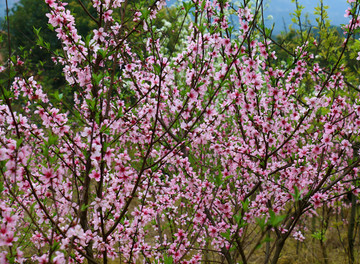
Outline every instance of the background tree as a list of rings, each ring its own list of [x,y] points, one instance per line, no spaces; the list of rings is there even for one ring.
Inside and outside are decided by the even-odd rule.
[[[62,67],[54,63],[52,58],[61,48],[61,44],[56,36],[53,28],[48,26],[48,18],[45,14],[49,12],[49,9],[45,2],[36,0],[19,0],[11,10],[9,18],[11,24],[10,31],[12,49],[14,54],[21,54],[25,61],[28,69],[32,69],[30,74],[35,74],[40,77],[46,86],[45,90],[51,93],[60,92],[68,103],[72,104],[73,99],[72,94],[74,90],[65,85],[65,80],[62,73]],[[155,38],[161,39],[163,47],[171,53],[175,51],[175,46],[176,40],[179,36],[175,34],[179,29],[178,14],[174,7],[161,10],[157,17],[152,23],[154,30]],[[70,0],[68,3],[68,9],[73,13],[76,18],[77,29],[80,35],[83,39],[92,34],[97,25],[98,15],[89,0]],[[133,30],[136,23],[134,20],[134,14],[140,10],[149,8],[150,2],[142,0],[132,0],[130,1],[125,1],[121,8],[116,10],[112,15],[113,19],[119,22],[122,26],[121,37]],[[142,54],[145,50],[145,46],[142,27],[138,27],[134,33],[129,36],[129,42],[131,46],[138,54]],[[7,57],[7,35],[3,34],[3,38],[1,53],[3,57]],[[6,28],[6,23],[2,22],[4,33]],[[45,43],[50,48],[45,48]],[[89,20],[89,15],[93,18]],[[52,50],[51,54],[48,49]]]

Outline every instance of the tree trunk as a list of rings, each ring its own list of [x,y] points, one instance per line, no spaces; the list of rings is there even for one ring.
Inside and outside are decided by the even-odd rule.
[[[351,209],[349,222],[348,231],[348,238],[349,256],[349,264],[353,264],[354,262],[354,235],[355,225],[356,207],[356,196],[352,194],[351,195]]]

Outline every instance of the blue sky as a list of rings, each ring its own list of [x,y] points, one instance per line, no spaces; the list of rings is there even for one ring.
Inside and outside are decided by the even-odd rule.
[[[273,19],[268,21],[268,26],[275,22],[275,32],[279,32],[284,30],[284,20],[287,27],[291,22],[291,18],[289,14],[295,9],[295,3],[292,3],[291,0],[263,0],[267,8],[265,12],[266,15],[272,15]],[[324,5],[328,5],[330,7],[327,11],[330,19],[333,25],[338,25],[347,23],[348,19],[344,17],[345,10],[347,9],[348,5],[346,0],[323,0]],[[299,4],[306,6],[302,13],[308,13],[309,17],[312,21],[313,24],[315,21],[313,13],[315,7],[319,4],[319,0],[298,0]],[[178,0],[168,0],[168,6],[173,4]]]
[[[291,23],[291,18],[289,14],[293,11],[295,7],[295,3],[291,3],[291,0],[265,0],[268,4],[268,8],[266,11],[267,14],[272,14],[273,18],[272,22],[275,22],[276,28],[283,30],[284,26],[283,19],[287,25]],[[344,17],[344,13],[348,6],[346,0],[324,0],[324,5],[329,5],[328,13],[330,21],[331,19],[333,25],[338,25],[347,23],[349,19]],[[308,13],[309,17],[313,24],[315,24],[314,14],[314,9],[319,3],[319,1],[313,0],[299,0],[299,3],[306,7],[303,11],[304,13]]]
[[[0,0],[0,15],[1,17],[5,15],[6,7],[6,0]],[[16,0],[8,0],[9,9],[10,8],[18,1]]]
[[[291,19],[289,13],[293,11],[295,7],[295,3],[291,3],[291,0],[264,0],[264,2],[267,6],[266,15],[273,15],[273,20],[267,22],[270,24],[275,22],[275,32],[279,32],[284,29],[284,20],[287,25],[291,23]],[[328,13],[333,25],[338,25],[343,24],[348,22],[348,19],[344,18],[344,12],[348,5],[347,4],[346,0],[323,0],[325,5],[329,5]],[[313,22],[315,21],[313,15],[314,7],[320,2],[317,0],[298,0],[300,4],[305,6],[304,12],[308,12]],[[4,16],[5,12],[5,0],[0,0],[0,15]],[[14,6],[12,5],[19,0],[8,0],[10,6]],[[168,0],[168,6],[173,4],[178,0]]]

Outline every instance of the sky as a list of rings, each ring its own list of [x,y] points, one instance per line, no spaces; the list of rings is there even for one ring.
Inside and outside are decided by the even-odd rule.
[[[286,25],[289,25],[291,22],[291,18],[289,14],[295,9],[295,3],[291,3],[291,0],[264,0],[268,3],[268,7],[266,11],[266,14],[274,16],[272,20],[267,22],[270,24],[275,22],[275,30],[284,30],[284,20]],[[344,13],[348,6],[346,0],[323,0],[324,5],[328,5],[330,7],[327,10],[332,25],[337,25],[344,24],[348,23],[349,19],[344,17]],[[302,13],[308,13],[311,21],[314,26],[315,24],[314,8],[320,3],[316,0],[299,0],[299,3],[305,7]]]
[[[6,0],[0,0],[0,17],[1,17],[5,16],[6,12]],[[9,9],[10,8],[18,1],[16,0],[8,0]]]
[[[275,28],[274,33],[278,33],[284,30],[284,20],[287,27],[291,22],[291,18],[289,13],[293,11],[295,7],[295,3],[291,3],[291,0],[263,0],[267,7],[265,12],[266,16],[271,15],[274,19],[266,21],[268,25],[275,23]],[[348,18],[344,18],[344,14],[347,7],[348,6],[346,0],[323,0],[324,4],[329,6],[328,13],[333,25],[338,25],[343,24],[348,22]],[[304,12],[308,13],[313,23],[315,22],[314,15],[313,16],[314,7],[320,2],[317,0],[298,0],[300,4],[305,6]],[[0,16],[5,16],[5,0],[0,0]],[[11,7],[19,0],[8,0],[9,6]],[[172,5],[179,0],[172,0],[168,1],[168,5]]]
[[[274,33],[280,33],[280,31],[284,31],[284,20],[287,27],[291,23],[291,19],[290,14],[295,8],[295,3],[292,3],[291,0],[263,0],[266,7],[265,14],[267,16],[271,15],[274,18],[271,20],[267,20],[267,25],[270,26],[275,23]],[[346,0],[323,0],[324,5],[328,5],[329,9],[327,10],[329,18],[332,22],[331,24],[339,26],[340,24],[344,24],[348,22],[348,19],[344,17],[345,10],[347,9],[348,5]],[[298,0],[299,4],[306,6],[302,13],[308,13],[311,20],[314,25],[315,23],[315,19],[313,13],[315,7],[319,4],[319,0]],[[169,0],[167,5],[172,5],[179,0]]]

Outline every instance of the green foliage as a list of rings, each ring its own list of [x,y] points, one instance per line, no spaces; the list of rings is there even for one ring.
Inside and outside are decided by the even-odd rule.
[[[325,230],[318,230],[312,234],[310,235],[317,240],[321,241],[325,241]]]
[[[57,40],[56,33],[50,30],[47,25],[48,19],[45,15],[48,11],[46,4],[42,1],[26,0],[20,0],[12,9],[9,17],[10,27],[11,48],[13,53],[20,54],[27,59],[28,67],[32,69],[32,73],[36,74],[40,73],[46,86],[57,87],[62,86],[66,82],[57,76],[61,76],[61,68],[55,65],[51,60],[51,56],[45,49],[41,49],[37,44],[41,44],[50,48],[55,49],[60,48],[60,44]],[[3,56],[6,57],[7,47],[3,51]],[[37,33],[39,36],[41,30],[41,38],[37,40]],[[5,35],[6,41],[3,43],[7,45],[7,35]],[[5,30],[5,25],[2,26]]]
[[[360,49],[360,42],[356,39],[355,35],[349,38],[345,49],[343,44],[347,37],[344,32],[340,27],[331,25],[327,11],[329,7],[323,4],[323,0],[320,0],[314,11],[316,25],[309,28],[309,23],[304,19],[302,11],[303,7],[294,0],[297,4],[295,12],[291,14],[293,15],[293,22],[299,29],[295,29],[294,25],[290,25],[288,32],[276,36],[275,41],[276,45],[274,46],[278,60],[273,63],[281,63],[284,68],[295,69],[297,60],[301,57],[296,55],[298,47],[303,46],[308,53],[313,55],[313,62],[318,63],[320,68],[324,68],[326,70],[316,75],[323,79],[332,71],[334,66],[342,67],[345,82],[349,89],[343,93],[355,99],[358,92],[356,89],[360,84],[357,77],[360,73],[359,69],[360,67],[359,61],[355,59],[359,56],[356,51]],[[314,81],[310,78],[306,78],[301,85],[299,91],[299,98],[304,98],[314,92],[311,87],[314,87]],[[331,94],[331,91],[324,92]]]
[[[177,38],[181,38],[182,34],[180,34],[186,30],[181,27],[181,21],[183,14],[178,12],[176,8],[172,7],[168,7],[159,11],[155,20],[152,20],[150,25],[147,26],[152,27],[154,31],[154,35],[152,36],[144,34],[143,27],[142,25],[137,27],[135,32],[128,37],[129,41],[128,42],[132,44],[132,48],[139,54],[146,54],[145,43],[144,39],[146,39],[146,37],[150,37],[154,39],[159,40],[161,45],[168,54],[171,54],[180,49],[173,44],[178,43]],[[147,8],[142,8],[145,4],[149,6],[150,1],[139,1],[136,5],[128,4],[125,8],[125,18],[119,20],[122,21],[126,20],[125,28],[127,32],[131,31],[133,29],[137,26],[137,22],[132,21],[133,17],[134,11],[138,10],[142,10],[142,17],[147,23],[148,19],[147,18],[149,14],[146,13]],[[116,18],[116,15],[113,16]]]
[[[265,230],[266,224],[266,216],[265,216],[261,218],[255,218],[257,224],[261,229],[263,231]]]
[[[294,193],[291,193],[291,194],[296,202],[300,201],[301,200],[301,196],[302,192],[301,190],[300,192],[297,186],[294,186]]]
[[[278,227],[282,221],[286,218],[286,215],[276,215],[274,211],[270,210],[269,212],[270,216],[270,220],[269,218],[268,223],[270,226],[277,227]]]
[[[63,101],[72,106],[72,95],[76,87],[72,87],[66,86],[62,71],[62,66],[54,64],[51,57],[61,54],[61,45],[52,26],[48,26],[48,19],[46,15],[49,11],[46,5],[43,1],[30,0],[20,0],[11,11],[9,16],[11,45],[12,53],[21,54],[21,59],[25,61],[24,69],[21,73],[25,76],[35,75],[39,77],[46,91],[55,98]],[[167,52],[172,53],[178,49],[173,43],[180,43],[176,40],[181,37],[182,30],[178,21],[181,14],[177,13],[176,8],[170,8],[164,9],[158,13],[157,19],[152,21],[150,26],[154,28],[155,36],[150,36],[144,35],[143,23],[133,21],[135,12],[141,10],[146,10],[154,3],[144,0],[133,0],[124,2],[121,8],[114,11],[113,17],[121,26],[119,37],[127,40],[132,49],[140,56],[146,53],[145,44],[145,38],[150,37],[160,40],[160,44]],[[81,3],[76,0],[68,0],[69,8],[76,19],[75,23],[79,34],[85,43],[89,43],[93,30],[101,26],[98,22],[97,12],[93,9],[91,0],[82,0]],[[7,26],[6,22],[2,24],[4,34],[0,36],[4,39],[1,52],[4,59],[8,56]],[[131,94],[125,87],[123,92]],[[111,54],[102,54],[103,57]],[[99,80],[93,80],[96,84]]]

